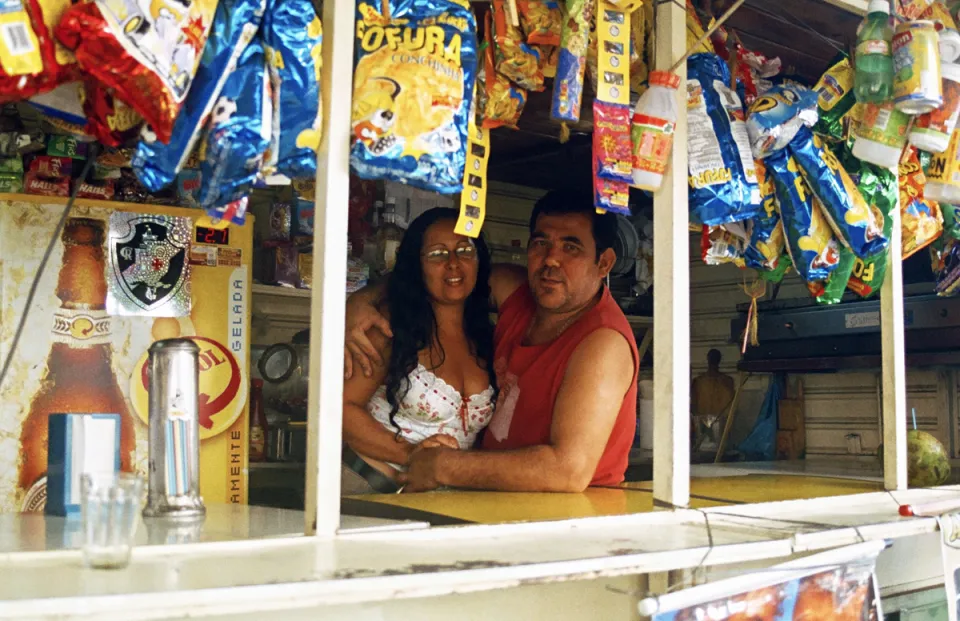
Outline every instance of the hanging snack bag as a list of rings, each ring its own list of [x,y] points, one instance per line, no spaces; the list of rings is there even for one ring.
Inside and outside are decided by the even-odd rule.
[[[56,31],[57,38],[75,53],[79,67],[94,79],[115,90],[116,96],[136,110],[151,127],[161,142],[168,142],[200,61],[217,5],[213,0],[196,0],[186,3],[173,2],[148,4],[132,3],[122,0],[97,0],[76,4],[66,11]]]
[[[789,146],[789,151],[799,165],[808,183],[824,207],[824,213],[841,242],[852,250],[857,257],[866,258],[884,250],[888,244],[888,238],[883,234],[884,218],[882,212],[865,201],[853,181],[828,148],[808,128],[802,128]]]
[[[935,202],[924,198],[924,187],[926,180],[915,149],[911,149],[906,159],[899,166],[900,207],[902,235],[902,259],[906,259],[935,241],[943,232],[943,218],[940,211],[940,206]]]
[[[0,103],[12,102],[27,99],[35,95],[53,90],[59,85],[78,79],[79,73],[74,55],[54,38],[54,29],[71,3],[60,0],[13,0],[3,5],[2,15],[3,35],[0,39]]]
[[[392,16],[381,15],[378,3],[358,2],[357,19],[357,61],[355,67],[352,120],[354,140],[351,150],[351,167],[360,178],[393,180],[443,194],[454,194],[461,191],[465,165],[468,123],[477,67],[475,19],[472,10],[464,3],[411,0],[392,0],[389,4]],[[394,44],[398,41],[403,53],[397,53]]]
[[[749,219],[757,215],[761,209],[761,198],[742,109],[738,95],[727,87],[730,77],[727,65],[715,54],[696,54],[688,59],[687,99],[689,180],[690,190],[690,217],[693,222],[710,226]]]
[[[827,70],[817,83],[814,89],[817,95],[818,118],[816,128],[817,133],[824,135],[834,140],[841,140],[844,136],[843,118],[848,114],[856,102],[854,91],[854,70],[849,59],[844,57]]]
[[[132,165],[140,182],[151,191],[156,192],[172,183],[181,169],[188,168],[187,164],[218,99],[225,81],[233,71],[239,57],[258,31],[265,7],[265,0],[219,0],[212,29],[214,35],[208,41],[189,94],[176,121],[171,140],[165,145],[150,128],[145,128],[133,157]]]
[[[631,113],[629,106],[595,100],[593,104],[594,129],[593,134],[593,155],[596,165],[595,169],[598,177],[628,184],[633,183],[632,164]]]
[[[518,27],[513,26],[507,15],[505,0],[494,0],[492,5],[493,13],[493,39],[496,43],[495,50],[495,63],[498,72],[525,90],[537,92],[544,90],[544,81],[539,50],[525,43],[523,34]]]
[[[551,119],[562,122],[579,122],[590,35],[590,23],[595,6],[595,0],[566,0],[566,18],[562,26],[560,51],[552,96]]]
[[[541,58],[541,69],[545,78],[552,79],[556,77],[559,54],[559,46],[536,46],[538,52]]]
[[[85,133],[93,136],[102,144],[109,147],[118,147],[135,138],[139,132],[144,120],[141,116],[115,96],[114,90],[94,80],[88,80],[84,87],[85,91],[83,107],[87,120],[85,127]]]
[[[262,42],[255,40],[246,47],[235,69],[227,79],[211,114],[209,129],[202,147],[200,204],[208,210],[233,203],[248,195],[259,172],[271,139],[270,88]]]
[[[481,115],[483,128],[488,129],[505,126],[515,129],[527,100],[527,92],[515,86],[495,70],[493,44],[485,44],[483,51],[483,65],[480,70],[478,78],[478,106]],[[488,25],[491,16],[488,12]]]
[[[779,260],[784,251],[784,235],[782,223],[777,206],[776,189],[774,181],[762,161],[756,161],[757,175],[761,192],[763,210],[753,219],[750,231],[749,242],[744,251],[745,266],[760,270],[775,270]]]
[[[701,237],[701,257],[706,265],[718,265],[731,263],[742,269],[745,264],[744,255],[748,234],[741,223],[732,223],[715,227],[704,225]]]
[[[839,261],[839,246],[822,211],[821,205],[803,178],[796,160],[781,150],[766,159],[767,169],[774,179],[777,198],[786,239],[786,248],[793,264],[814,295],[819,295],[830,274],[837,268]]]
[[[554,0],[517,0],[516,4],[518,9],[521,28],[526,36],[526,43],[534,45],[556,46],[560,45],[563,14],[558,3]]]
[[[322,116],[320,97],[322,25],[311,0],[273,0],[268,7],[263,24],[263,38],[273,96],[273,139],[270,151],[270,160],[266,166],[266,174],[280,173],[290,178],[315,178],[317,151],[320,145]]]
[[[757,159],[762,159],[786,147],[801,128],[813,126],[817,120],[818,95],[805,87],[794,85],[784,85],[772,88],[756,100],[750,108],[748,119],[746,124],[753,156]]]
[[[815,297],[817,304],[836,304],[841,302],[849,281],[854,270],[857,259],[853,253],[847,248],[839,245],[839,256],[836,269],[832,271],[821,291]]]
[[[844,148],[839,151],[841,162],[860,192],[866,202],[883,215],[883,236],[889,240],[892,231],[893,211],[896,207],[899,192],[897,176],[891,170],[864,162],[853,156],[850,148]],[[856,258],[853,271],[847,283],[847,288],[863,298],[870,297],[879,290],[885,275],[889,252],[885,250],[864,259]]]

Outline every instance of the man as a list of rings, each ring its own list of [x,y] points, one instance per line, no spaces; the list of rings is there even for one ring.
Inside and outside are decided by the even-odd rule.
[[[638,356],[632,329],[603,282],[615,263],[616,216],[596,214],[590,195],[550,192],[537,202],[531,216],[526,279],[516,266],[496,265],[490,279],[493,300],[500,314],[495,334],[495,365],[499,394],[495,415],[483,436],[482,451],[463,451],[440,447],[414,449],[406,474],[406,491],[424,491],[443,486],[510,491],[543,491],[580,492],[590,485],[615,485],[622,482],[636,423]],[[367,373],[374,351],[364,332],[375,325],[389,334],[389,325],[369,304],[376,295],[370,291],[352,297],[348,304],[347,353],[346,373],[352,373],[351,354]]]
[[[694,450],[699,450],[705,440],[709,439],[713,442],[719,442],[720,438],[715,437],[715,425],[733,401],[735,390],[733,378],[720,371],[720,364],[722,360],[722,353],[716,349],[710,349],[707,354],[708,369],[705,373],[698,376],[691,382],[691,406],[693,442]]]

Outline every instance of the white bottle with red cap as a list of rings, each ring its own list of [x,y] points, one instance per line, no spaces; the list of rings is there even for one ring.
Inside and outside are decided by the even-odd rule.
[[[680,79],[676,74],[664,71],[652,71],[649,78],[650,87],[640,98],[636,106],[632,120],[631,134],[632,142],[632,169],[633,185],[638,188],[651,191],[657,191],[662,184],[673,146],[674,132],[678,114],[677,95]]]

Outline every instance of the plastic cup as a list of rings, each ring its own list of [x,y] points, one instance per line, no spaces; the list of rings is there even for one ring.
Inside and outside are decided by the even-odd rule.
[[[119,569],[128,565],[143,501],[143,480],[135,474],[117,473],[83,474],[81,481],[82,551],[83,560],[88,567],[102,569]]]

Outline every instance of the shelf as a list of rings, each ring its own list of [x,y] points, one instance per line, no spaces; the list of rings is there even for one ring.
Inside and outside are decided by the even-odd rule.
[[[302,298],[309,299],[312,294],[312,290],[278,286],[258,284],[252,284],[252,293],[260,295],[268,295],[281,297]]]

